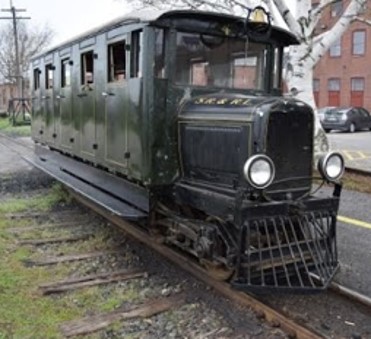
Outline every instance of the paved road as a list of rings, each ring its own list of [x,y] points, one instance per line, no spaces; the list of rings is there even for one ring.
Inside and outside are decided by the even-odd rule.
[[[346,166],[371,171],[371,131],[362,131],[354,133],[334,132],[334,131],[327,134],[331,146],[333,150],[337,150],[341,152],[344,157],[346,162]]]

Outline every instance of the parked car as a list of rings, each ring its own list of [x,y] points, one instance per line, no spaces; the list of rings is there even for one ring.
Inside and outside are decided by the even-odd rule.
[[[336,106],[328,106],[326,107],[318,108],[317,113],[319,118],[322,123],[323,119],[324,121],[325,113],[328,111],[332,109],[336,108]]]
[[[365,109],[360,107],[339,107],[330,109],[325,112],[323,120],[321,122],[323,128],[325,132],[329,132],[332,130],[338,130],[347,131],[351,133],[355,132],[356,130],[367,129],[371,129],[371,116],[369,112]]]

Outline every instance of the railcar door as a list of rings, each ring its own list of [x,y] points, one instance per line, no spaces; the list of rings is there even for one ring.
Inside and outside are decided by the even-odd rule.
[[[119,171],[127,167],[129,154],[127,152],[127,117],[130,104],[129,90],[127,80],[129,75],[127,68],[127,52],[128,46],[125,34],[120,37],[110,40],[107,47],[108,76],[106,90],[102,92],[105,103],[105,142],[106,146],[105,153],[105,158],[109,165]]]
[[[95,160],[96,140],[96,113],[94,68],[95,54],[93,50],[89,50],[82,53],[80,62],[81,74],[81,83],[80,92],[76,95],[79,102],[78,106],[80,114],[80,147],[82,157],[88,160]]]
[[[45,70],[45,89],[44,94],[41,98],[43,102],[45,128],[44,133],[44,140],[50,144],[54,144],[55,140],[56,132],[54,110],[54,92],[55,80],[54,74],[55,66],[53,63],[53,57],[49,57],[46,61]]]
[[[56,97],[59,103],[60,120],[60,142],[62,147],[69,149],[71,148],[71,130],[73,122],[72,119],[72,102],[71,79],[71,68],[73,64],[72,60],[67,56],[63,56],[61,60],[61,70],[60,93]]]

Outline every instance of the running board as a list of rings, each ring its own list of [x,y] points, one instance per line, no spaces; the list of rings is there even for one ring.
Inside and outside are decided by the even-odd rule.
[[[35,154],[31,156],[23,157],[27,162],[40,169],[65,185],[74,191],[108,210],[112,213],[127,220],[138,220],[148,217],[149,203],[148,194],[145,189],[134,185],[121,178],[115,176],[109,173],[91,166],[84,163],[38,145],[35,145]]]

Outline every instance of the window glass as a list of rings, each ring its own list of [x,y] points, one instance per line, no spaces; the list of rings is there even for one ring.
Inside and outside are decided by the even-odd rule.
[[[131,42],[131,46],[130,50],[131,54],[131,77],[134,78],[141,77],[142,75],[142,38],[143,34],[141,30],[140,31],[136,31],[132,33]]]
[[[332,78],[328,80],[328,90],[331,91],[340,91],[340,79],[336,78]]]
[[[330,13],[332,18],[335,17],[340,16],[343,10],[343,2],[340,0],[331,4],[331,8]]]
[[[45,88],[48,89],[52,89],[53,87],[53,72],[54,68],[52,64],[47,64],[45,67]]]
[[[353,31],[353,36],[352,53],[355,55],[361,55],[365,54],[365,50],[366,32],[364,31],[355,31],[354,33]]]
[[[121,41],[117,42],[108,46],[108,82],[116,82],[123,81],[126,77],[126,44],[125,39]]]
[[[94,82],[94,55],[93,51],[88,51],[90,52],[83,53],[81,56],[81,83],[82,85],[93,84]]]
[[[68,87],[71,85],[71,69],[70,60],[68,59],[63,59],[61,62],[61,88]]]
[[[219,36],[215,36],[197,33],[191,33],[177,32],[176,65],[175,82],[181,84],[200,86],[206,86],[263,90],[267,63],[268,45],[254,43],[241,39]]]
[[[320,89],[320,80],[318,79],[313,79],[313,91],[318,92]]]
[[[332,46],[331,45],[330,50],[329,52],[331,57],[336,57],[341,56],[341,38],[338,39],[338,40],[334,42]]]
[[[274,71],[273,77],[274,75],[273,83],[273,87],[276,89],[282,89],[282,71],[281,73],[282,67],[282,61],[283,53],[282,48],[276,48],[274,54],[275,52],[275,55],[274,60],[275,58],[274,68],[273,73]]]
[[[351,90],[354,91],[363,91],[364,89],[364,78],[352,78],[351,81]]]
[[[370,116],[369,112],[368,112],[364,109],[363,108],[359,108],[360,113],[364,116],[362,117],[366,117],[369,118]]]
[[[35,68],[33,72],[34,88],[35,91],[39,89],[40,87],[40,74],[41,72],[39,68]]]

